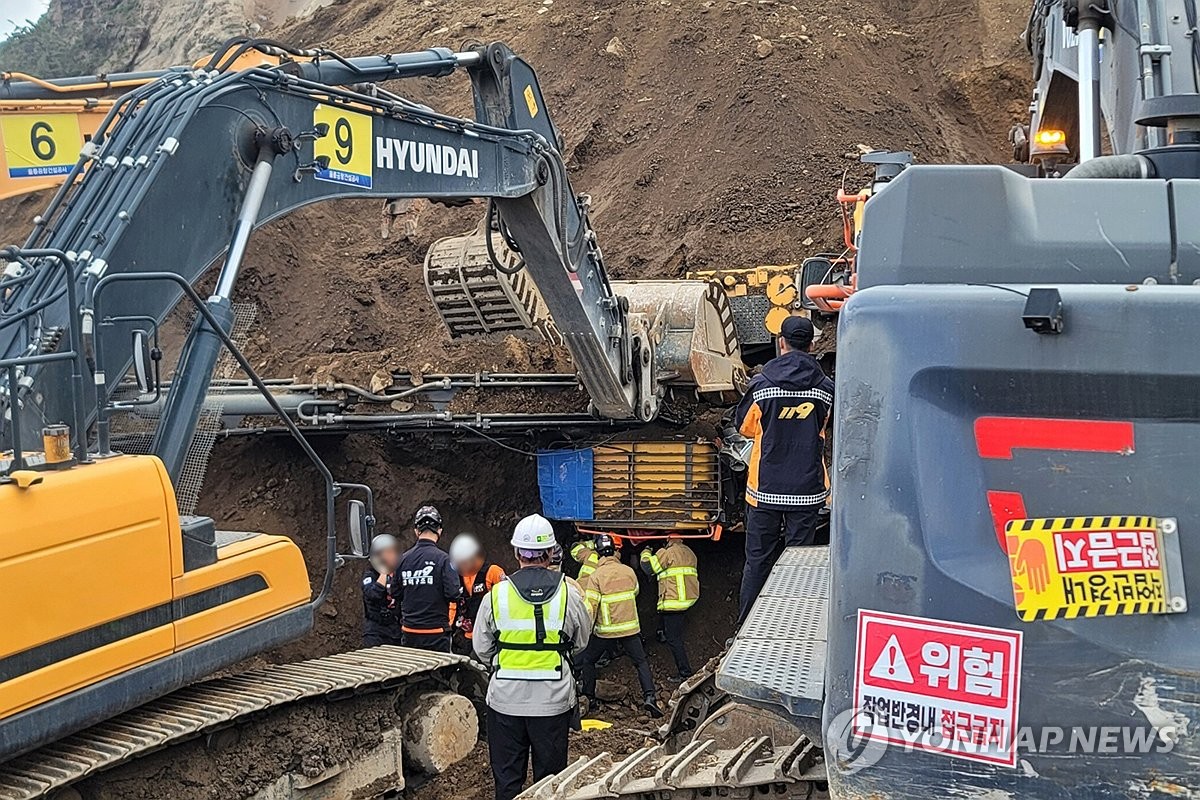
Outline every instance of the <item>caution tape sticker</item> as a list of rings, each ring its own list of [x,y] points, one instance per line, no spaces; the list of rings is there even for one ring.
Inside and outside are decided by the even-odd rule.
[[[1013,593],[1019,618],[1027,622],[1046,619],[1166,613],[1168,597],[1161,528],[1158,519],[1142,516],[1097,516],[1014,520],[1007,524]]]

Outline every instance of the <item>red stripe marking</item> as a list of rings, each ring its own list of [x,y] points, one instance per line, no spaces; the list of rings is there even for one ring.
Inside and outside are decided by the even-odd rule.
[[[1000,491],[989,491],[987,493],[987,502],[990,510],[999,544],[1003,552],[1012,554],[1007,541],[1006,527],[1008,522],[1028,518],[1022,495],[1018,492]]]
[[[1132,422],[1008,417],[979,417],[975,423],[975,434],[979,456],[984,458],[1011,459],[1015,449],[1059,450],[1126,454],[1134,452],[1134,428]]]

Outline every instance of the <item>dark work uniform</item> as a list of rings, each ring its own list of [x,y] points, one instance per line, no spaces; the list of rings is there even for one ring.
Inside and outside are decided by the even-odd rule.
[[[370,647],[380,645],[401,645],[400,621],[388,592],[388,587],[378,583],[377,579],[379,575],[374,569],[368,566],[363,575],[362,584],[364,611],[364,647]],[[388,576],[389,585],[394,576]]]
[[[469,656],[473,655],[472,641],[474,624],[484,598],[493,586],[505,578],[505,572],[501,567],[485,560],[478,571],[472,574],[465,573],[461,574],[465,599],[457,608],[458,630],[455,635],[453,643],[453,652]]]
[[[769,361],[751,381],[736,411],[736,423],[741,433],[754,441],[747,470],[745,563],[739,603],[739,625],[744,621],[761,590],[774,563],[781,535],[786,546],[814,544],[816,523],[828,493],[825,480],[823,430],[833,403],[834,385],[811,354],[793,350]]]
[[[451,652],[451,606],[462,599],[462,586],[461,581],[447,554],[431,540],[419,539],[401,558],[390,587],[391,596],[400,611],[403,646],[443,652]]]

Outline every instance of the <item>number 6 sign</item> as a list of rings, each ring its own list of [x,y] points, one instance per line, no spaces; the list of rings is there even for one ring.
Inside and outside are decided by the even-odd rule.
[[[0,136],[3,140],[3,148],[7,177],[11,179],[34,178],[67,174],[76,163],[82,142],[79,122],[75,114],[68,113],[50,114],[39,113],[6,115],[0,119]]]

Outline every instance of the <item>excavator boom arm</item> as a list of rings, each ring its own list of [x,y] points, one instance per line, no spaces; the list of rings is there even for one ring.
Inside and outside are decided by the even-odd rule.
[[[615,297],[581,203],[574,197],[534,73],[501,43],[464,53],[441,50],[357,59],[322,59],[228,72],[174,70],[124,96],[116,104],[27,241],[26,248],[62,251],[69,258],[83,298],[104,274],[171,270],[194,283],[231,245],[229,260],[241,259],[238,222],[254,195],[253,228],[310,203],[342,197],[491,198],[574,357],[581,379],[601,414],[615,418],[653,415],[654,407],[635,380],[635,351],[622,302]],[[60,273],[35,262],[11,267],[0,310],[0,358],[30,355],[70,318]],[[375,82],[394,77],[443,76],[464,68],[472,74],[480,121],[449,117],[382,90]],[[104,298],[107,317],[148,315],[161,321],[180,299],[176,286],[140,282]],[[62,377],[53,366],[43,366],[26,400],[41,399],[41,419],[66,419],[70,392],[50,389]],[[97,367],[109,386],[118,380],[130,358],[129,348],[110,327],[102,329],[110,362]],[[237,265],[227,261],[218,288],[235,278]],[[259,169],[265,141],[273,141],[268,170]],[[513,113],[516,97],[529,118]]]

